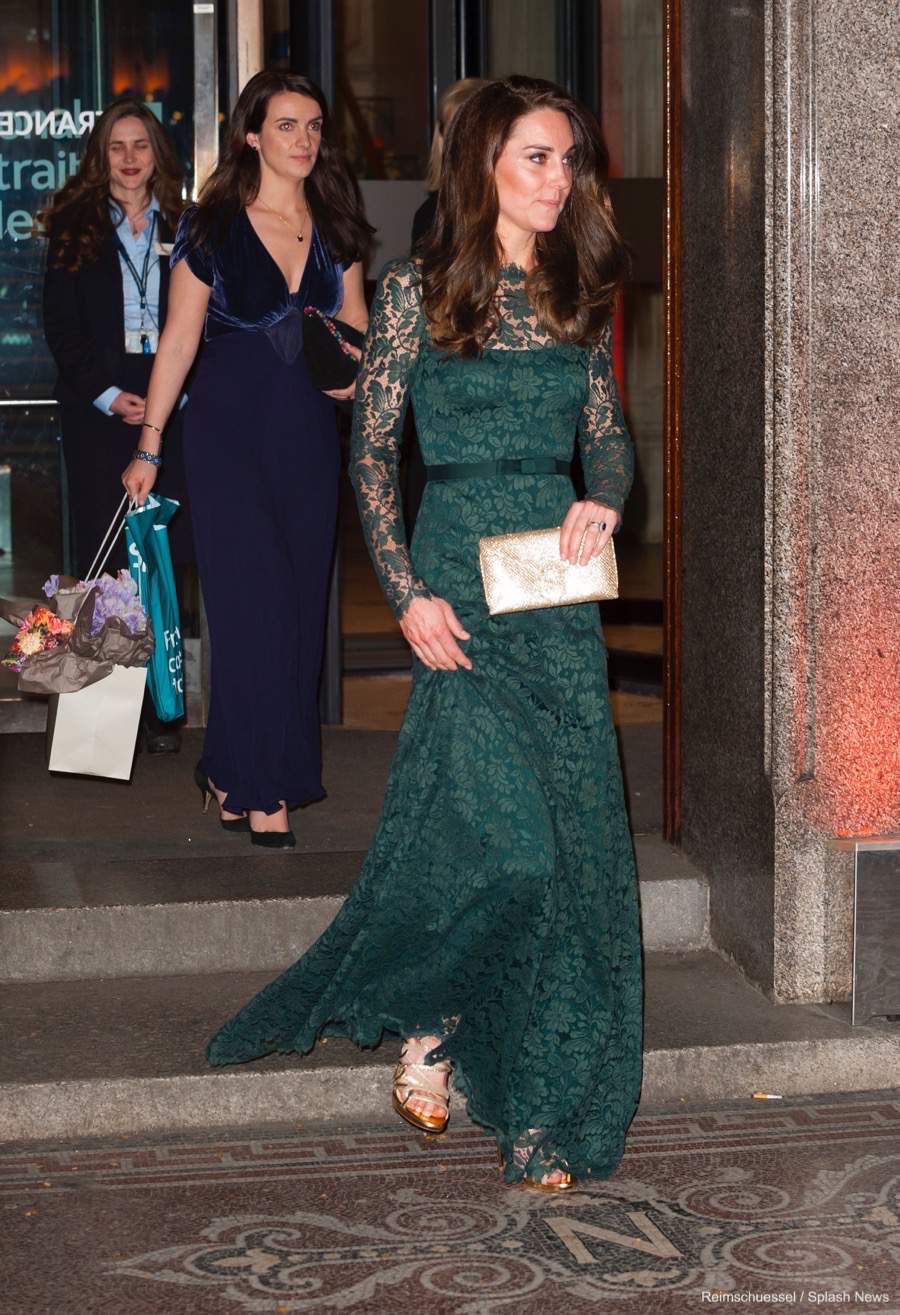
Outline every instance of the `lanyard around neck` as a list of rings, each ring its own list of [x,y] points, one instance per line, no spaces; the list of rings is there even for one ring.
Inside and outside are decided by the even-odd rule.
[[[118,234],[115,235],[115,241],[119,251],[133,279],[139,294],[142,317],[147,305],[147,293],[150,259],[153,252],[153,243],[157,214],[155,210],[151,212],[147,235],[147,244],[140,275],[137,269]]]

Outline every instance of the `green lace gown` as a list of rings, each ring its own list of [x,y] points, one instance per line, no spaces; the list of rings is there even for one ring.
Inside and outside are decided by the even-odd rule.
[[[474,669],[433,672],[418,663],[377,832],[357,883],[332,924],[313,947],[228,1022],[209,1044],[212,1064],[247,1061],[275,1050],[308,1052],[321,1035],[344,1034],[363,1046],[375,1046],[384,1033],[442,1036],[428,1060],[449,1059],[470,1115],[498,1138],[509,1182],[556,1167],[606,1177],[618,1164],[639,1093],[641,1069],[641,955],[636,880],[608,693],[605,650],[595,604],[488,617],[477,563],[480,536],[560,525],[574,495],[568,476],[515,474],[428,482],[411,549],[407,550],[397,483],[398,446],[410,398],[426,465],[540,456],[570,460],[577,435],[589,496],[621,511],[632,478],[633,450],[616,397],[608,334],[591,349],[559,344],[542,332],[529,305],[522,270],[504,268],[497,294],[498,326],[480,358],[440,354],[429,342],[413,263],[389,266],[378,291],[357,389],[351,469],[376,571],[398,617],[416,597],[446,598],[472,637],[463,643]]]

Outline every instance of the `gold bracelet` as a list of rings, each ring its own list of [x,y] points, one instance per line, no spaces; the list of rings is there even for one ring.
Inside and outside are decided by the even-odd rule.
[[[147,421],[143,422],[143,427],[147,427],[161,435],[163,429]]]

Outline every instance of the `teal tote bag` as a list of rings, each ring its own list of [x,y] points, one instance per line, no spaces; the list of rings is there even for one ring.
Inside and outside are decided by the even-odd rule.
[[[184,663],[178,600],[169,544],[167,526],[180,507],[177,501],[150,493],[143,507],[134,507],[125,517],[125,531],[129,570],[137,584],[139,597],[150,617],[155,640],[154,651],[148,663],[147,683],[157,715],[163,721],[176,720],[184,715]]]

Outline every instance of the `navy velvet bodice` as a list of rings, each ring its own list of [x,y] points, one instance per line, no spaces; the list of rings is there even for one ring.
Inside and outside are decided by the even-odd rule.
[[[241,209],[220,244],[200,247],[191,240],[189,229],[194,206],[182,214],[170,259],[171,268],[185,258],[193,274],[211,288],[204,333],[206,342],[237,331],[264,332],[281,359],[291,364],[303,346],[303,306],[314,305],[328,315],[337,315],[343,300],[343,265],[333,259],[317,227],[313,229],[309,253],[298,291],[291,294],[282,272],[256,232],[245,210]]]

